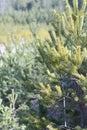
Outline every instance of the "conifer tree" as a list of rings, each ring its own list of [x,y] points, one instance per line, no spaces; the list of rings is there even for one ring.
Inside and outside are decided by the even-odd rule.
[[[81,9],[78,9],[78,0],[73,0],[73,8],[69,5],[68,0],[66,0],[66,9],[63,13],[59,14],[54,10],[53,13],[55,18],[51,23],[54,29],[54,31],[49,31],[51,39],[49,42],[48,40],[43,43],[39,41],[38,42],[37,46],[38,50],[38,55],[37,60],[43,68],[45,68],[44,74],[48,77],[46,83],[43,79],[39,84],[39,88],[40,96],[43,98],[41,99],[43,106],[49,108],[53,105],[58,108],[58,112],[62,113],[60,118],[57,118],[57,122],[55,122],[57,128],[60,125],[64,125],[60,127],[65,129],[79,125],[82,127],[84,127],[87,125],[84,120],[84,117],[82,117],[82,110],[80,106],[80,103],[84,103],[84,98],[85,100],[87,96],[86,93],[86,82],[87,82],[86,78],[86,74],[84,70],[86,68],[86,64],[87,48],[86,50],[87,44],[87,37],[84,30],[84,21],[86,13],[85,11],[86,7],[87,4],[85,0],[83,2]],[[75,118],[75,112],[79,112],[79,116],[77,113]],[[50,120],[46,115],[45,119],[46,119]],[[83,73],[84,71],[85,75]]]

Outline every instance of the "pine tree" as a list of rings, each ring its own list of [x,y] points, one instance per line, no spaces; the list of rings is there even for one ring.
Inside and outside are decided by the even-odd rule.
[[[55,10],[53,11],[54,15],[55,21],[52,22],[52,24],[55,29],[56,35],[59,36],[65,45],[67,44],[69,46],[74,46],[81,45],[81,47],[85,47],[87,43],[86,42],[86,38],[85,33],[83,29],[84,25],[84,18],[86,15],[86,11],[85,13],[86,7],[86,1],[84,0],[83,3],[82,7],[79,11],[78,6],[78,0],[74,1],[76,0],[73,0],[73,8],[69,5],[68,0],[66,0],[66,8],[64,12],[62,13],[61,14],[61,15],[56,12]],[[64,40],[62,40],[63,37]]]
[[[86,69],[86,63],[85,66],[86,61],[87,51],[86,46],[87,48],[87,37],[84,30],[84,21],[86,13],[85,10],[87,4],[85,0],[83,2],[82,8],[78,10],[78,0],[73,0],[73,8],[69,5],[68,0],[66,0],[66,9],[64,13],[58,14],[55,10],[53,11],[54,17],[55,18],[51,23],[54,29],[54,31],[49,31],[51,39],[49,42],[48,40],[43,43],[39,41],[38,42],[37,46],[38,50],[38,55],[37,60],[44,69],[45,67],[44,75],[48,77],[46,83],[44,80],[38,84],[39,86],[39,90],[41,98],[42,97],[41,101],[43,105],[44,106],[48,109],[49,108],[53,105],[61,113],[61,109],[62,111],[61,118],[57,118],[57,122],[55,121],[54,121],[58,128],[58,125],[64,125],[60,127],[66,128],[64,129],[70,128],[70,126],[74,127],[78,125],[82,126],[80,127],[84,127],[87,125],[84,121],[84,117],[82,117],[83,111],[82,113],[81,105],[80,103],[84,104],[84,98],[85,100],[87,96],[86,93],[86,73],[84,76],[83,72],[85,67]],[[76,113],[76,118],[75,115],[75,111],[79,112],[79,117]],[[49,119],[51,121],[47,116],[46,115],[45,119]]]

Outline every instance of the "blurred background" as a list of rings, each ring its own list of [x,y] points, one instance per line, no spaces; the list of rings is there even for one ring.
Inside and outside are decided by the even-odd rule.
[[[45,37],[49,37],[48,30],[48,24],[51,19],[52,19],[52,15],[51,13],[52,9],[56,9],[59,12],[63,11],[65,6],[64,0],[0,0],[0,43],[4,42],[5,43],[9,41],[14,40],[14,37],[17,41],[21,41],[23,37],[24,38],[28,41],[29,41],[29,38],[33,36],[36,36],[42,39],[42,41]],[[79,8],[81,7],[82,1],[83,0],[79,0]],[[72,0],[69,0],[69,1],[72,7]]]

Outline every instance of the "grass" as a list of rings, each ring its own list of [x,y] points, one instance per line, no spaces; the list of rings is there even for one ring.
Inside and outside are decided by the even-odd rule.
[[[33,35],[30,29],[29,30],[29,25],[16,25],[8,23],[7,24],[1,23],[0,24],[0,43],[6,43],[11,42],[15,40],[18,42],[20,42],[23,40],[21,39],[25,39],[28,43],[32,37],[33,39]],[[43,40],[47,38],[50,38],[49,34],[47,30],[46,26],[41,26],[38,30],[36,34],[38,34],[35,36],[41,40]]]

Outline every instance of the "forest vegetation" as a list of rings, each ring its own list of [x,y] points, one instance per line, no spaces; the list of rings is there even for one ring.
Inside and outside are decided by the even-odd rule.
[[[47,0],[12,0],[1,0],[0,3],[0,130],[87,130],[87,66],[87,10],[86,12],[87,4],[87,0]]]

